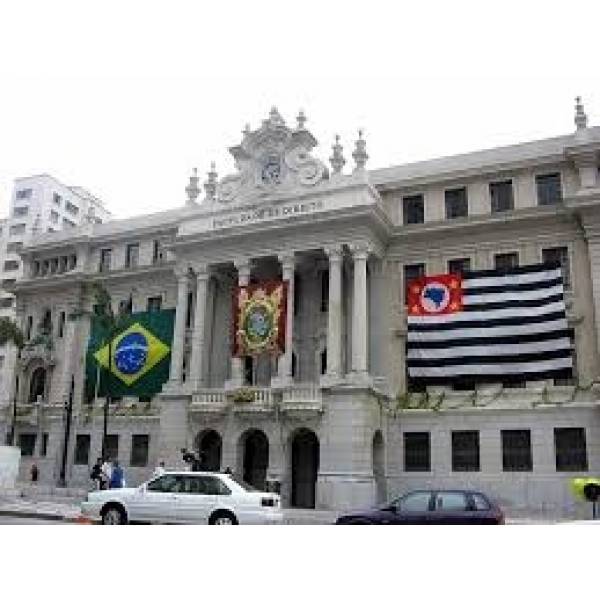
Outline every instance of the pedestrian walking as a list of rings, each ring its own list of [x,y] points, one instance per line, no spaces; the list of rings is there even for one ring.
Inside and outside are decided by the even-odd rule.
[[[35,483],[38,481],[39,475],[39,470],[36,464],[34,463],[31,467],[30,473],[31,475],[31,481]]]
[[[118,461],[115,461],[111,471],[110,485],[110,489],[123,488],[125,483],[124,472]]]
[[[101,489],[109,489],[109,485],[112,477],[112,465],[108,458],[106,458],[103,463],[101,469],[102,470]]]

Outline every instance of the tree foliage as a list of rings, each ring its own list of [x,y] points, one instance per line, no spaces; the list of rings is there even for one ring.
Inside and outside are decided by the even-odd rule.
[[[19,349],[24,346],[24,337],[23,333],[16,322],[7,317],[0,317],[0,346],[4,346],[8,343],[12,343]]]

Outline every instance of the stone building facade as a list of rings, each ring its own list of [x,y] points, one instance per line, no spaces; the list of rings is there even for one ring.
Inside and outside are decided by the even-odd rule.
[[[190,179],[185,207],[41,236],[21,250],[26,276],[15,285],[18,318],[26,331],[45,318],[55,322],[53,349],[37,347],[23,352],[19,361],[16,430],[27,449],[22,466],[22,477],[35,460],[43,481],[85,486],[102,442],[101,400],[84,397],[84,355],[90,326],[86,317],[66,318],[92,309],[88,283],[101,280],[116,305],[131,298],[134,312],[148,307],[177,308],[169,380],[155,398],[119,398],[109,410],[109,447],[125,466],[129,483],[141,482],[161,459],[170,467],[181,467],[181,447],[202,449],[206,468],[230,468],[261,488],[269,480],[280,481],[283,504],[306,507],[343,508],[368,505],[417,486],[480,487],[511,507],[566,512],[573,508],[567,482],[572,476],[600,471],[600,435],[598,336],[600,301],[600,128],[589,127],[580,102],[576,103],[576,131],[565,136],[384,169],[368,171],[366,144],[361,133],[355,143],[352,172],[345,172],[343,148],[336,137],[329,168],[312,154],[316,143],[301,112],[290,128],[274,108],[256,131],[247,128],[240,144],[230,149],[237,172],[220,179],[212,166],[202,195],[196,173]],[[501,383],[468,389],[413,390],[405,369],[405,280],[419,274],[558,260],[563,264],[576,363],[573,380],[534,382],[515,388]],[[236,285],[282,278],[289,285],[285,354],[252,360],[231,357],[232,293]],[[40,263],[75,254],[74,267],[59,273],[42,272]],[[6,404],[1,423],[9,428],[13,411]],[[240,402],[240,390],[249,390],[252,402]],[[31,390],[38,385],[43,391],[41,403]]]

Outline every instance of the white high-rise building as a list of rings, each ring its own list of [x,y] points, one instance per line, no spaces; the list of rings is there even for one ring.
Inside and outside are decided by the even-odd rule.
[[[25,244],[29,243],[39,235],[76,227],[87,222],[102,223],[111,218],[111,214],[104,206],[103,202],[82,187],[65,185],[50,175],[43,174],[16,179],[7,217],[0,221],[0,317],[15,317],[15,303],[13,294],[9,291],[13,284],[22,277],[23,271],[22,265],[18,252]],[[0,398],[5,399],[10,393],[10,381],[14,358],[7,347],[0,347]]]

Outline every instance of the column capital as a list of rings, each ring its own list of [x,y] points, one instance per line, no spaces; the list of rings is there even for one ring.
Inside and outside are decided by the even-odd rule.
[[[286,252],[278,254],[278,259],[281,264],[283,268],[293,268],[295,265],[295,252]]]
[[[328,257],[330,262],[338,261],[342,260],[343,253],[343,249],[341,244],[337,245],[332,245],[323,247],[324,252]]]
[[[234,265],[238,272],[238,276],[240,275],[244,275],[249,277],[251,268],[251,263],[249,259],[237,259],[233,261]]]
[[[197,279],[203,279],[205,280],[209,278],[211,274],[211,266],[207,263],[199,261],[197,262],[192,262],[190,266],[196,275]]]
[[[371,245],[365,242],[357,242],[349,246],[350,252],[352,253],[354,260],[367,260],[370,253],[372,253],[373,249]]]
[[[180,280],[188,277],[189,273],[190,265],[187,263],[177,263],[174,267],[173,271],[177,279]]]

